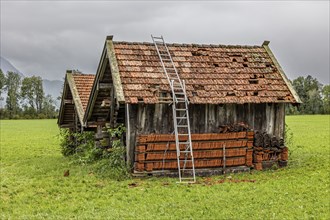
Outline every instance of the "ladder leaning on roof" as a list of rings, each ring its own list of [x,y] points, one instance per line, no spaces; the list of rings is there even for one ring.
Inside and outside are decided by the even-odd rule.
[[[155,37],[151,35],[153,42],[155,46],[162,65],[163,69],[171,88],[173,101],[172,106],[175,137],[177,157],[179,177],[180,183],[193,183],[196,181],[195,172],[193,152],[192,145],[190,128],[189,117],[189,108],[188,110],[189,102],[186,93],[185,84],[184,80],[181,80],[175,67],[173,61],[163,37]]]

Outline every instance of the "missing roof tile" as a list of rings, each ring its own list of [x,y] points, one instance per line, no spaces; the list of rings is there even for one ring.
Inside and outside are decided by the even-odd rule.
[[[233,58],[232,62],[237,62],[236,58]]]
[[[214,64],[213,63],[214,67],[219,67],[219,64],[215,63]]]
[[[249,83],[252,84],[258,84],[258,79],[249,79]]]
[[[244,63],[243,62],[243,67],[248,67],[248,64]]]
[[[253,96],[258,96],[258,91],[253,91]]]
[[[256,73],[255,75],[254,73],[253,76],[250,76],[250,79],[256,79],[257,77]]]
[[[242,60],[245,62],[248,62],[248,59],[246,57]]]
[[[227,95],[225,96],[235,96],[236,94],[234,93],[236,92],[231,91],[227,92]]]
[[[193,56],[209,56],[209,50],[202,48],[197,49],[199,50],[193,51],[191,52]]]

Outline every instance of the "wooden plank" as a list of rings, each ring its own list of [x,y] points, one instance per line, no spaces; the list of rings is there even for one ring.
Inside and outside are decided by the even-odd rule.
[[[208,141],[225,140],[229,140],[242,139],[247,138],[247,132],[243,132],[220,133],[209,133],[203,134],[205,133],[193,134],[191,136],[192,141]],[[148,135],[140,135],[138,136],[138,142],[140,143],[144,143],[149,142],[147,143],[156,142],[169,142],[167,141],[174,142],[175,138],[174,134],[150,134]],[[141,142],[141,140],[139,140],[139,138],[144,138],[147,137],[146,142]],[[188,138],[184,136],[183,136],[179,138],[181,139],[179,140],[185,140]]]
[[[175,160],[177,159],[177,155],[176,151],[167,151],[165,152],[154,152],[140,153],[136,153],[137,157],[136,156],[136,161],[140,161],[145,160],[149,161],[166,160]],[[222,149],[220,150],[211,150],[195,151],[193,152],[194,158],[195,159],[203,159],[218,158],[223,157],[223,151]],[[246,148],[238,148],[234,149],[230,149],[226,150],[226,157],[230,157],[245,156],[246,154]],[[181,153],[180,157],[181,159],[185,159],[185,155]],[[188,155],[187,158],[190,159],[190,155]]]
[[[109,60],[112,77],[113,84],[115,91],[115,95],[119,103],[124,103],[125,101],[122,85],[119,72],[118,65],[113,44],[112,39],[107,39],[106,41],[107,55]]]
[[[67,81],[69,85],[70,90],[73,97],[73,100],[75,104],[75,108],[80,122],[81,124],[85,124],[83,122],[83,118],[85,113],[84,109],[83,109],[79,94],[74,80],[72,73],[67,72]]]
[[[161,170],[165,169],[172,170],[177,169],[177,161],[173,160],[175,161],[169,161],[149,162],[145,163],[146,169],[144,170],[148,171],[157,170]],[[223,160],[221,159],[208,159],[198,160],[199,159],[195,160],[195,168],[199,169],[200,168],[211,168],[222,167],[223,165]],[[238,157],[234,158],[228,158],[226,161],[226,166],[236,166],[245,165],[246,161],[245,157]],[[186,169],[191,168],[191,162],[187,161],[186,165]],[[184,161],[181,161],[180,167],[181,165],[181,168],[184,164]]]
[[[112,84],[110,83],[99,82],[98,85],[98,89],[101,90],[110,90],[112,88]]]
[[[70,104],[74,104],[72,99],[64,99],[63,101],[65,105]]]

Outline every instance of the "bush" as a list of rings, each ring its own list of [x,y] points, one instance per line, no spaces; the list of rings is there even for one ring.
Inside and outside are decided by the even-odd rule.
[[[64,156],[68,156],[76,154],[82,152],[86,151],[86,149],[91,148],[91,146],[89,146],[94,144],[93,134],[92,132],[88,132],[76,133],[72,132],[68,129],[60,129],[60,141],[61,151]]]
[[[117,128],[108,130],[111,140],[111,148],[104,148],[95,146],[94,137],[94,133],[92,132],[73,133],[66,129],[61,129],[60,133],[61,141],[61,151],[64,156],[71,156],[70,158],[73,162],[78,163],[82,165],[93,165],[94,172],[102,176],[109,177],[118,180],[120,180],[128,178],[130,173],[129,168],[126,163],[125,158],[126,149],[124,145],[122,140],[124,134],[126,130],[124,126],[120,124]]]

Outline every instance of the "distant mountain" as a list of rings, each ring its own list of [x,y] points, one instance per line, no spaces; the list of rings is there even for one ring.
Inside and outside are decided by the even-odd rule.
[[[24,77],[24,74],[21,72],[15,67],[6,59],[0,56],[0,69],[4,72],[2,73],[7,74],[8,71],[19,73],[21,77]]]
[[[61,102],[57,100],[57,97],[61,95],[62,89],[64,82],[60,80],[51,80],[43,79],[43,86],[45,95],[49,94],[50,95],[52,96],[55,101],[56,106],[59,107],[60,103]],[[19,75],[23,78],[25,77],[23,73],[20,71],[12,64],[6,59],[2,57],[0,57],[1,58],[0,63],[0,67],[4,74],[6,75],[8,71],[19,73]],[[6,94],[3,95],[4,100],[2,100],[3,102],[6,98]],[[0,107],[4,105],[4,103],[1,103],[1,100],[0,102]]]

